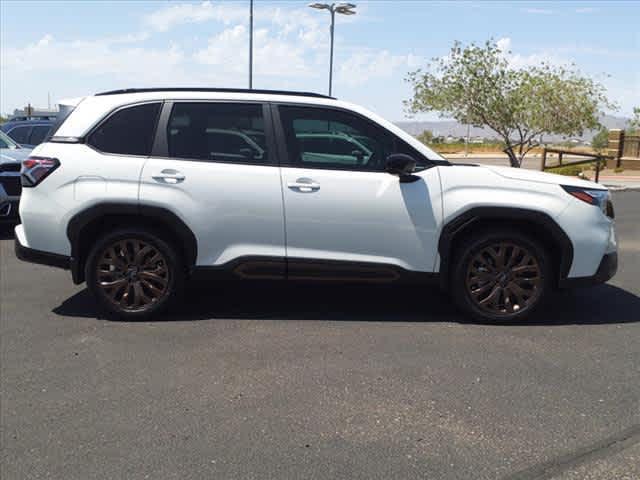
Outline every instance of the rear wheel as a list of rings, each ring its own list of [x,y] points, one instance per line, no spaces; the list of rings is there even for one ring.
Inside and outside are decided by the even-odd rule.
[[[175,252],[172,246],[153,231],[139,228],[125,228],[105,235],[99,239],[89,254],[86,264],[86,272],[87,286],[105,310],[124,320],[139,320],[148,319],[166,309],[169,305],[181,292],[184,281],[184,269],[180,258]]]
[[[466,242],[457,249],[452,278],[452,292],[457,304],[476,318],[496,322],[505,321],[522,320],[533,312],[541,304],[549,289],[552,276],[548,255],[542,246],[527,236],[515,231],[501,230],[493,232],[483,232]]]

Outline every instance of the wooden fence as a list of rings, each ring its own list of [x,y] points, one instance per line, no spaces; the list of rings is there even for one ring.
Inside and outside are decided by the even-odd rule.
[[[607,154],[611,158],[608,162],[609,168],[617,168],[640,169],[640,135],[636,134],[627,134],[622,130],[614,129],[609,131]]]
[[[606,155],[578,152],[567,150],[551,148],[544,148],[541,157],[541,170],[543,171],[564,166],[583,165],[595,163],[595,182],[599,181],[600,170],[606,166],[607,160],[612,158]],[[555,154],[557,157],[557,163],[547,163],[550,158],[550,154]],[[566,161],[565,156],[573,157]],[[578,157],[578,161],[574,159]]]
[[[625,135],[624,136],[622,152],[622,157],[631,158],[640,158],[640,135]]]

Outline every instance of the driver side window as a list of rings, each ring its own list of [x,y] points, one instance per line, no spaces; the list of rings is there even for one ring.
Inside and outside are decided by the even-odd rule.
[[[394,139],[392,135],[376,125],[348,112],[314,107],[279,106],[279,112],[285,133],[290,165],[302,168],[317,168],[374,171],[383,171],[387,156],[394,152]]]

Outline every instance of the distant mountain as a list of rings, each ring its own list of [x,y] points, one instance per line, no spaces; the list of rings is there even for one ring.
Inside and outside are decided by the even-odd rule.
[[[467,133],[467,126],[454,121],[401,121],[395,122],[398,126],[414,136],[419,134],[426,130],[430,130],[434,136],[453,137],[466,137]],[[607,129],[623,129],[628,127],[630,120],[626,118],[606,115],[599,120]],[[471,126],[469,133],[470,137],[478,137],[494,139],[498,139],[498,137],[492,130],[485,128],[479,128]],[[586,131],[582,137],[577,137],[584,141],[589,142],[598,131]],[[567,138],[557,135],[552,135],[550,136],[545,136],[543,140],[553,142],[565,140]]]

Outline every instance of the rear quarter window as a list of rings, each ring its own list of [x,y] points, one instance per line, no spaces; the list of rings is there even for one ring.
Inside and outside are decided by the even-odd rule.
[[[115,112],[104,121],[89,135],[87,143],[101,152],[127,155],[148,156],[151,152],[158,115],[161,103],[150,103],[123,108]]]

